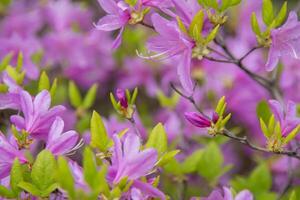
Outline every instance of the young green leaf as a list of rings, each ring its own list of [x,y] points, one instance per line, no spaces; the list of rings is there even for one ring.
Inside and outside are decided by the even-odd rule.
[[[212,182],[216,181],[216,180],[220,175],[222,172],[223,168],[223,164],[224,160],[223,155],[220,149],[216,143],[212,142],[204,149],[204,151],[201,157],[197,168],[199,169],[197,170],[200,175],[204,177],[208,180]]]
[[[109,138],[105,127],[101,117],[96,111],[93,111],[93,112],[90,124],[91,132],[91,140],[90,145],[95,148],[99,148],[101,150],[99,151],[105,152],[107,149],[109,141]]]
[[[201,158],[203,153],[203,149],[199,149],[199,150],[194,151],[192,154],[185,158],[184,162],[182,163],[181,164],[181,169],[183,173],[192,173],[196,171],[197,169],[198,164]]]
[[[69,195],[70,199],[75,199],[75,195],[74,180],[72,173],[65,158],[61,156],[59,158],[58,156],[57,167],[57,175],[56,177],[61,188],[68,192],[68,197]]]
[[[177,155],[180,151],[181,150],[175,150],[168,152],[162,155],[162,156],[158,162],[157,161],[157,166],[162,166],[166,164]]]
[[[51,152],[47,150],[43,150],[43,151],[39,153],[32,167],[31,177],[34,185],[42,192],[48,189],[55,181],[56,164],[55,161],[54,157],[51,153]]]
[[[288,1],[284,2],[278,14],[275,19],[275,27],[277,27],[281,25],[284,21],[286,17],[287,13],[287,2]]]
[[[0,186],[0,197],[4,197],[10,199],[16,198],[16,196],[13,191],[12,191],[5,187],[1,185]]]
[[[19,187],[18,186],[19,183],[23,181],[23,174],[21,165],[18,159],[16,158],[12,166],[10,174],[10,185],[13,192],[18,196],[18,195],[21,191]]]
[[[206,38],[206,42],[207,44],[211,42],[213,40],[214,40],[217,35],[218,31],[219,31],[220,25],[217,25],[208,35]]]
[[[84,178],[87,183],[91,188],[95,188],[97,187],[97,183],[98,181],[95,177],[96,174],[97,176],[97,167],[94,155],[91,149],[87,147],[84,149],[83,158],[83,170]]]
[[[189,30],[190,36],[191,34],[194,39],[198,38],[199,37],[197,36],[202,34],[202,30],[204,21],[204,14],[203,10],[200,10],[194,17],[190,25]],[[198,30],[196,31],[194,33],[194,30]]]
[[[254,33],[258,36],[262,35],[261,34],[261,31],[256,15],[254,11],[251,16],[251,26]]]
[[[284,143],[287,144],[296,137],[300,130],[300,125],[299,125],[291,131],[284,140]]]
[[[274,14],[272,0],[263,0],[262,9],[262,15],[264,23],[269,26],[273,22],[274,18]]]
[[[98,86],[98,84],[94,84],[88,91],[83,101],[83,108],[88,109],[93,105],[96,98]]]
[[[162,154],[166,152],[167,150],[167,146],[168,142],[167,139],[167,135],[163,126],[160,122],[159,124],[158,124],[154,127],[149,136],[149,138],[146,144],[147,149],[148,148],[152,147],[156,149],[158,152],[158,153]]]
[[[261,117],[260,119],[260,123],[261,129],[263,133],[266,138],[270,138],[272,132],[270,133],[268,129],[268,128],[265,123],[262,119]]]
[[[72,81],[70,81],[69,84],[69,96],[70,102],[73,107],[78,108],[80,105],[81,107],[82,102],[82,98],[79,90],[75,83]]]
[[[45,71],[43,71],[40,77],[38,86],[38,90],[39,92],[43,90],[49,90],[50,88],[50,83],[49,78]]]
[[[21,182],[18,185],[19,187],[33,195],[36,196],[40,197],[41,195],[41,193],[39,189],[34,185],[28,182],[23,182],[25,181]]]

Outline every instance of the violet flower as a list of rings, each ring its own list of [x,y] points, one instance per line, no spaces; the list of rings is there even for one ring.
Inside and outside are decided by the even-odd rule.
[[[131,194],[130,193],[131,198],[129,199],[138,200],[146,200],[150,198],[148,197],[157,198],[161,200],[165,200],[166,199],[165,194],[158,189],[154,187],[149,183],[146,183],[141,181],[135,180],[132,185]]]
[[[24,130],[29,133],[32,137],[40,139],[46,139],[51,125],[55,119],[65,108],[62,106],[55,106],[50,109],[51,99],[49,92],[43,89],[33,100],[31,96],[28,92],[24,91],[20,92],[20,106],[23,113],[23,117],[19,115],[14,115],[10,117],[11,122],[15,125],[18,130]]]
[[[271,31],[271,46],[269,52],[268,59],[266,64],[266,68],[269,72],[270,71],[274,69],[278,63],[280,57],[285,56],[293,57],[297,59],[300,59],[300,23],[298,22],[298,18],[296,13],[297,12],[291,11],[288,18],[284,25],[283,25],[279,28]]]
[[[113,0],[98,0],[98,1],[100,5],[107,14],[107,15],[101,18],[96,25],[97,30],[107,31],[111,31],[120,29],[120,31],[117,37],[113,43],[113,48],[115,49],[119,47],[121,43],[122,38],[122,34],[126,25],[129,21],[131,17],[130,13],[129,6],[122,1],[119,1],[118,3]]]
[[[119,101],[121,106],[124,108],[128,108],[128,102],[126,96],[125,91],[121,89],[117,89],[116,94],[117,97]]]
[[[186,112],[185,114],[185,118],[191,123],[195,126],[199,127],[200,128],[207,128],[211,127],[212,124],[217,122],[219,118],[217,114],[217,113],[214,112],[212,116],[212,119],[210,119],[203,115],[195,112]]]
[[[152,22],[155,29],[160,35],[151,38],[148,42],[147,46],[150,51],[157,52],[158,54],[154,56],[150,56],[149,58],[154,58],[158,57],[169,58],[177,56],[180,62],[177,68],[177,72],[179,76],[179,79],[182,85],[186,92],[190,95],[193,93],[194,84],[192,82],[190,75],[191,68],[192,50],[195,45],[194,41],[185,34],[181,32],[176,22],[172,21],[169,21],[157,14],[152,14]]]
[[[285,136],[288,134],[300,124],[300,118],[298,117],[297,116],[297,110],[296,105],[294,102],[290,101],[287,103],[287,105],[285,109],[277,100],[269,100],[269,104],[274,114],[276,119],[280,122],[281,129],[282,131],[282,135]]]
[[[254,198],[250,191],[246,190],[243,190],[240,192],[234,197],[231,190],[229,188],[225,187],[223,188],[223,192],[219,190],[214,190],[207,198],[203,198],[203,200],[253,200]]]
[[[53,123],[50,129],[47,142],[46,149],[50,150],[53,154],[54,155],[62,155],[67,154],[77,149],[78,144],[77,146],[76,144],[78,140],[79,136],[77,132],[71,130],[63,133],[64,125],[64,121],[59,117],[57,117]]]
[[[150,148],[140,151],[140,140],[138,136],[134,134],[127,134],[123,143],[117,135],[113,135],[114,146],[113,150],[112,161],[112,165],[109,169],[109,173],[108,178],[111,183],[116,184],[124,178],[126,177],[130,180],[136,180],[143,176],[145,176],[152,170],[154,166],[157,161],[157,153],[155,149]]]
[[[18,158],[20,162],[20,163],[24,163],[27,161],[22,151],[19,150],[16,142],[14,141],[8,141],[2,132],[0,132],[0,179],[1,179],[9,175],[10,171],[11,168],[15,158]]]

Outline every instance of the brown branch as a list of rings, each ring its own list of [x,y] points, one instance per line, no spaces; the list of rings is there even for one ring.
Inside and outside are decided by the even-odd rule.
[[[228,129],[224,129],[219,135],[224,136],[240,143],[241,144],[243,144],[248,147],[252,149],[260,152],[273,154],[280,155],[284,155],[286,156],[295,158],[300,160],[300,155],[298,155],[297,150],[297,149],[293,151],[282,151],[274,152],[262,147],[257,146],[250,141],[246,136],[242,137],[237,136],[229,131]],[[194,96],[187,96],[185,95],[177,89],[173,83],[171,83],[171,85],[172,89],[182,97],[188,100],[195,108],[198,111],[205,116],[208,117],[206,114],[204,114],[200,107],[196,104],[196,102],[193,97]]]

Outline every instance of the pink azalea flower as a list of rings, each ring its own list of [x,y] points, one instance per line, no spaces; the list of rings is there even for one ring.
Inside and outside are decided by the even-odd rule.
[[[51,125],[55,119],[65,108],[62,106],[55,106],[50,109],[51,102],[51,98],[49,92],[43,89],[33,100],[31,96],[28,92],[24,91],[20,92],[20,106],[23,113],[23,117],[19,115],[14,115],[10,117],[11,122],[15,125],[18,130],[24,130],[29,133],[33,137],[40,139],[46,139]]]
[[[296,12],[291,11],[286,22],[286,23],[279,28],[271,31],[271,35],[272,43],[269,52],[268,59],[266,65],[266,69],[269,71],[273,70],[279,62],[279,58],[283,56],[287,56],[292,57],[299,59],[300,59],[300,23],[298,22],[298,18]]]
[[[270,106],[276,118],[280,123],[283,136],[287,136],[285,135],[288,134],[300,124],[300,118],[298,117],[297,116],[297,107],[295,103],[291,101],[288,102],[286,108],[283,107],[278,101],[274,100],[270,100],[269,103]]]
[[[214,190],[207,198],[203,198],[203,200],[252,200],[254,199],[252,194],[248,190],[244,190],[240,192],[234,197],[231,190],[229,188],[225,187],[223,188],[223,192],[220,190]]]
[[[18,149],[18,147],[15,141],[11,141],[7,140],[3,133],[0,132],[0,180],[5,177],[9,175],[10,171],[10,170],[15,159],[16,158],[18,158],[21,163],[25,163],[27,161],[22,151]]]
[[[212,118],[213,119],[209,119],[201,114],[194,112],[186,112],[185,114],[185,118],[191,123],[196,126],[200,128],[209,128],[212,124],[217,122],[219,118],[217,113],[214,112]]]
[[[78,140],[79,136],[77,132],[71,130],[63,133],[64,125],[64,121],[59,117],[57,117],[53,123],[50,129],[47,142],[46,149],[50,150],[54,155],[61,155],[69,153],[77,149],[77,145],[76,144]]]
[[[107,31],[111,31],[120,29],[120,31],[117,37],[113,43],[113,47],[114,49],[119,47],[121,43],[122,38],[122,34],[126,25],[129,21],[131,17],[129,7],[127,4],[122,1],[119,1],[118,3],[113,0],[98,0],[98,1],[100,5],[107,14],[107,15],[101,18],[98,22],[96,26],[97,30]]]
[[[172,21],[169,21],[157,14],[153,14],[152,18],[152,22],[155,29],[159,34],[149,40],[147,45],[149,50],[159,53],[154,57],[160,57],[162,56],[166,58],[170,58],[174,56],[178,56],[180,62],[178,66],[177,71],[181,83],[186,92],[190,95],[193,93],[193,88],[194,86],[191,79],[190,75],[192,54],[192,50],[195,45],[192,39],[188,37],[183,33],[180,30],[176,22]],[[150,58],[154,58],[152,55]]]
[[[140,140],[138,136],[134,134],[128,134],[125,138],[123,143],[117,135],[113,135],[114,144],[112,160],[112,165],[109,170],[109,174],[108,178],[112,183],[116,184],[122,179],[126,177],[130,180],[136,180],[143,176],[145,176],[152,170],[154,166],[157,161],[157,154],[156,150],[151,148],[140,151]]]

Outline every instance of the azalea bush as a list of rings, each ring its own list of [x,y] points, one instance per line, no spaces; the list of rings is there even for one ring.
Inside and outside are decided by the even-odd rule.
[[[196,200],[300,200],[300,135],[300,60],[300,24],[297,13],[300,8],[299,1],[258,0],[76,0],[0,0],[0,199],[32,199],[149,200],[153,199]]]

